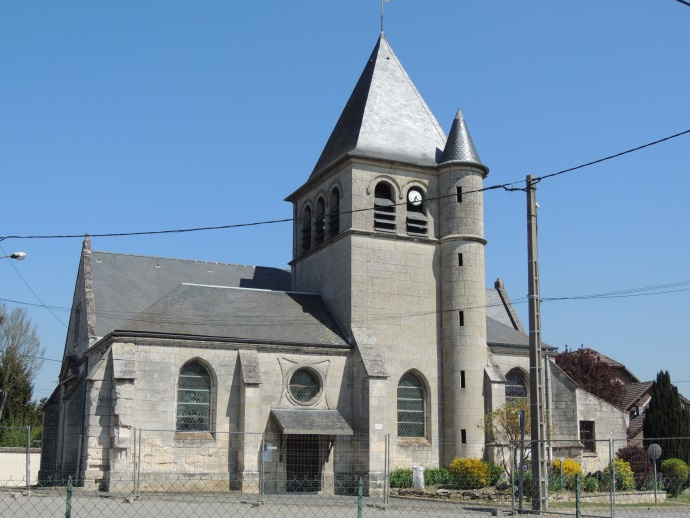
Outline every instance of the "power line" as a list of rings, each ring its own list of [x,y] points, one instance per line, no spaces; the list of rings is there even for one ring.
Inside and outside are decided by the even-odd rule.
[[[22,281],[40,303],[40,306],[48,310],[53,317],[64,326],[67,327],[67,325],[55,315],[49,307],[48,307],[31,287],[21,274],[11,260],[10,264],[16,273]],[[0,251],[4,254],[2,255],[7,255],[4,249],[0,245]]]
[[[60,239],[83,238],[87,235],[94,237],[118,237],[184,233],[240,228],[301,221],[308,218],[297,217],[235,224],[179,229],[131,232],[104,233],[90,234],[34,235],[18,236],[20,235],[0,236],[0,242],[9,239]],[[638,151],[690,133],[690,129],[611,155],[573,167],[535,178],[535,182],[567,173]],[[513,182],[498,184],[462,193],[470,194],[499,189],[510,191],[523,189],[515,189],[511,186],[522,184],[525,180],[519,180]],[[351,214],[368,211],[374,211],[373,207],[362,208],[349,211],[340,211],[339,214]],[[446,195],[426,198],[427,202],[435,201],[456,196],[456,193]],[[407,202],[393,203],[393,206],[404,206]]]
[[[688,2],[684,0],[675,0],[687,6],[690,6],[690,2]]]
[[[539,181],[583,168],[609,160],[649,147],[678,137],[690,133],[690,129],[678,133],[634,148],[596,160],[560,171],[535,178],[535,181]]]

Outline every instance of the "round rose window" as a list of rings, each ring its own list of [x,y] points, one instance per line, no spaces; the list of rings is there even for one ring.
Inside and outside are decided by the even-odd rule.
[[[311,401],[319,394],[320,386],[318,377],[312,372],[306,369],[300,369],[295,372],[290,379],[289,388],[292,397],[299,402],[306,403]]]

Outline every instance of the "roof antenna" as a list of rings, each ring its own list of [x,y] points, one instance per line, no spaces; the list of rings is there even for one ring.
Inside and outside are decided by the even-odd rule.
[[[389,0],[381,0],[381,34],[385,33],[384,32],[384,3],[388,3],[391,1]]]

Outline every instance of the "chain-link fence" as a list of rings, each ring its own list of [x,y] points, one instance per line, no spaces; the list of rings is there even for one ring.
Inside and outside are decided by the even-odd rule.
[[[124,435],[121,428],[117,438],[112,430],[97,437],[60,433],[54,435],[55,442],[44,445],[39,469],[33,449],[15,448],[7,454],[22,450],[24,474],[16,477],[0,451],[0,515],[5,516],[185,516],[193,514],[252,516],[396,516],[495,516],[532,512],[532,489],[535,484],[531,473],[530,442],[486,446],[484,456],[493,462],[457,458],[449,466],[438,466],[439,453],[426,439],[369,435],[254,434],[132,429]],[[642,443],[593,439],[582,441],[548,441],[545,448],[549,455],[548,506],[541,514],[573,516],[690,516],[686,456],[690,450],[690,439],[658,439]],[[425,465],[410,463],[410,459],[427,458]],[[650,449],[656,456],[656,467],[648,455]]]

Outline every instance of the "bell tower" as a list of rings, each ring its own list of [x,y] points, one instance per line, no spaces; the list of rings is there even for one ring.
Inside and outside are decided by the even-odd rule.
[[[386,433],[391,436],[391,455],[403,464],[447,465],[455,456],[482,457],[485,437],[478,426],[484,413],[483,380],[487,360],[483,220],[483,199],[480,190],[488,169],[480,162],[460,111],[447,138],[382,33],[307,182],[286,199],[293,203],[294,217],[292,275],[293,290],[320,293],[353,344],[352,385],[349,396],[355,432],[369,435],[371,444],[380,444]],[[370,459],[369,472],[377,471],[376,461]]]

